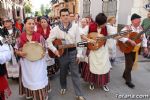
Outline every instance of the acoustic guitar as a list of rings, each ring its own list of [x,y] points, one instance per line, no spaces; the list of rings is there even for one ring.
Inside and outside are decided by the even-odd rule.
[[[84,47],[88,44],[85,42],[79,42],[76,44],[63,44],[62,40],[60,39],[55,39],[53,42],[53,44],[57,49],[59,51],[59,55],[62,56],[64,52],[64,49],[69,48],[80,47]],[[51,58],[57,58],[57,56],[49,49],[48,48],[48,53]]]
[[[131,32],[128,34],[128,38],[134,41],[135,41],[136,45],[137,44],[141,43],[142,39],[141,40],[141,35],[149,31],[150,31],[150,25],[148,28],[143,31],[139,33],[135,32]],[[121,51],[125,53],[129,53],[133,50],[135,46],[132,46],[131,43],[128,42],[124,43],[122,41],[118,41],[117,44],[120,50]]]
[[[120,31],[122,32],[113,35],[105,36],[102,34],[100,34],[96,32],[92,32],[88,34],[88,38],[91,39],[95,40],[97,42],[95,43],[88,43],[87,47],[88,47],[89,50],[96,50],[103,46],[106,42],[106,40],[111,38],[115,39],[119,39],[128,34],[130,32],[128,31]]]

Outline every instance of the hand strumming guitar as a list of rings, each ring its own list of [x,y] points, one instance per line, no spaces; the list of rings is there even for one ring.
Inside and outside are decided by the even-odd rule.
[[[57,57],[60,57],[59,51],[57,50],[55,50],[54,53]]]
[[[128,41],[132,46],[136,46],[137,45],[136,42],[130,39]]]

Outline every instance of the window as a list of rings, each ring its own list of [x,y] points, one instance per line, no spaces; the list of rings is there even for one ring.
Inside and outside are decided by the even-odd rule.
[[[90,14],[90,0],[83,0],[83,17],[89,16]]]
[[[103,13],[104,13],[108,16],[116,16],[117,10],[117,0],[110,0],[106,1],[103,1],[102,7],[103,5],[102,9]]]

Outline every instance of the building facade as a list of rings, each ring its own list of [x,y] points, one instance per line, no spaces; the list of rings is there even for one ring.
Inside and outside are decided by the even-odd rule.
[[[81,17],[85,17],[90,15],[94,20],[96,16],[96,15],[101,12],[105,13],[108,16],[115,16],[117,20],[118,25],[119,24],[121,24],[125,25],[130,24],[130,18],[133,13],[136,13],[142,16],[142,19],[146,17],[147,17],[147,10],[145,9],[145,5],[148,4],[150,4],[150,0],[80,0],[79,3],[79,15],[80,13]]]
[[[98,13],[102,12],[106,14],[108,16],[113,16],[111,15],[116,16],[117,12],[117,0],[80,0],[79,3],[80,6],[79,7],[80,13],[78,13],[82,16],[81,17],[91,16],[94,20],[95,18],[95,17]]]
[[[78,13],[79,11],[78,12],[79,2],[78,4],[79,0],[69,0],[68,2],[64,2],[64,0],[59,0],[58,2],[52,5],[53,16],[56,17],[60,16],[59,13],[59,11],[63,8],[68,8],[71,13]]]
[[[130,24],[130,18],[133,13],[135,13],[139,14],[142,18],[143,19],[148,16],[147,15],[148,10],[146,10],[144,6],[149,3],[150,3],[150,1],[148,0],[118,0],[119,4],[118,13],[118,23],[121,24],[125,24],[123,25]]]
[[[21,17],[23,20],[24,16],[24,9],[23,8],[24,0],[0,0],[0,17],[4,18],[2,17],[8,17],[8,15],[11,19],[15,19],[17,17]]]

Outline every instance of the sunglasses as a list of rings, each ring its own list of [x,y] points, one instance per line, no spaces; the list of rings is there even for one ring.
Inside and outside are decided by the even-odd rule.
[[[2,22],[11,22],[11,20],[5,20]]]

